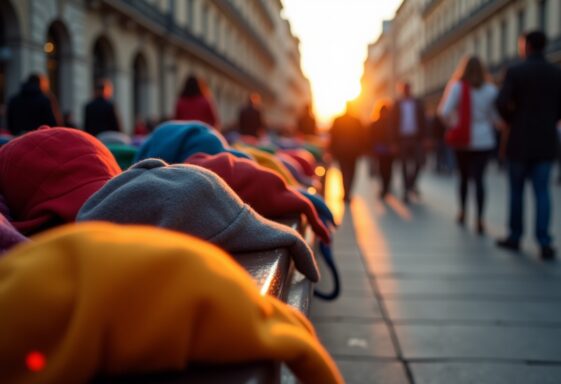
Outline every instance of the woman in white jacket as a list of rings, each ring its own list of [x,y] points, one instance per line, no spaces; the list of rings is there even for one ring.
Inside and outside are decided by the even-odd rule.
[[[485,228],[483,217],[485,202],[484,172],[492,151],[495,147],[495,123],[501,123],[494,105],[498,92],[497,87],[488,80],[488,76],[479,58],[474,56],[463,59],[448,85],[438,110],[439,115],[449,128],[454,126],[458,121],[464,83],[469,86],[470,104],[469,124],[470,128],[470,139],[468,144],[461,148],[454,148],[459,172],[459,211],[457,220],[460,225],[464,225],[466,216],[466,208],[469,180],[475,184],[476,191],[477,213],[476,229],[479,234],[484,234]]]

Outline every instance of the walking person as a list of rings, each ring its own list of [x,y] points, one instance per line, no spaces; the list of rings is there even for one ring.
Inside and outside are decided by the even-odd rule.
[[[121,125],[114,105],[111,100],[113,93],[113,88],[111,82],[108,80],[98,80],[95,85],[95,94],[94,99],[85,106],[84,119],[84,130],[89,133],[95,136],[104,131],[113,131],[122,132]]]
[[[550,182],[553,165],[557,155],[558,145],[556,125],[561,117],[561,69],[547,61],[544,55],[547,39],[542,31],[532,31],[519,38],[519,52],[524,61],[509,68],[497,100],[497,106],[500,113],[509,125],[506,147],[510,192],[509,232],[507,237],[497,241],[497,246],[511,250],[518,250],[523,233],[523,213],[524,187],[526,180],[530,180],[533,187],[536,204],[536,222],[535,235],[541,248],[541,257],[545,260],[554,258],[555,254],[549,229],[552,211],[550,192]]]
[[[423,162],[423,145],[426,145],[428,138],[427,133],[425,109],[423,103],[412,95],[410,83],[403,83],[400,87],[400,97],[394,104],[392,122],[393,127],[396,136],[399,149],[399,156],[402,168],[403,180],[403,199],[405,203],[409,203],[409,198],[411,193],[419,195],[417,181]]]
[[[396,150],[393,132],[391,124],[391,116],[390,107],[387,102],[379,102],[375,109],[376,120],[370,125],[369,130],[373,155],[377,161],[381,184],[379,196],[382,200],[391,192],[392,171],[394,158]]]
[[[298,118],[297,125],[297,130],[299,134],[305,135],[312,136],[317,134],[317,127],[315,118],[312,113],[310,104],[306,104],[302,112]]]
[[[355,177],[356,165],[358,158],[364,153],[366,137],[364,128],[360,120],[352,115],[352,105],[348,101],[345,113],[334,120],[330,133],[330,141],[329,146],[330,152],[339,165],[342,174],[344,194],[344,201],[348,203],[351,199],[353,182]]]
[[[558,162],[558,169],[557,184],[560,185],[561,185],[561,122],[558,122],[557,126],[558,136],[558,158],[557,156]]]
[[[495,123],[500,124],[500,120],[495,105],[498,89],[491,83],[482,63],[478,57],[473,56],[464,59],[459,65],[454,76],[449,83],[445,94],[439,106],[439,114],[448,127],[459,130],[464,129],[466,133],[462,142],[450,138],[453,132],[449,131],[445,137],[454,150],[459,176],[459,209],[457,223],[463,226],[466,220],[468,189],[471,180],[475,188],[476,202],[476,231],[482,235],[485,231],[484,217],[485,199],[485,188],[484,183],[485,169],[495,147]]]
[[[262,136],[265,132],[265,126],[262,115],[261,108],[261,99],[258,93],[252,93],[248,99],[248,103],[239,111],[239,131],[242,135],[251,136],[258,138]]]
[[[37,129],[42,125],[56,126],[57,123],[50,99],[41,89],[41,76],[37,74],[31,74],[21,88],[18,94],[11,98],[8,104],[6,112],[6,127],[12,135],[20,135]]]
[[[196,120],[201,121],[217,129],[219,124],[215,108],[208,91],[208,88],[202,80],[191,74],[186,80],[182,91],[176,105],[175,114],[174,118],[177,120]]]

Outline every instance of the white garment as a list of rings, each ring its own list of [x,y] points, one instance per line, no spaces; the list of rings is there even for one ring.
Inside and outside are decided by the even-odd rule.
[[[499,116],[494,104],[498,94],[497,88],[492,83],[486,83],[479,88],[470,88],[471,100],[471,137],[469,149],[476,150],[489,150],[495,147],[496,138],[495,135],[494,122],[499,121]],[[458,120],[458,115],[460,102],[462,91],[462,86],[460,82],[453,83],[446,96],[441,102],[438,109],[438,115],[446,121],[450,121],[455,125]]]
[[[414,99],[408,98],[410,99],[405,99],[400,102],[400,132],[402,137],[406,137],[413,136],[418,132],[416,117],[416,105]]]

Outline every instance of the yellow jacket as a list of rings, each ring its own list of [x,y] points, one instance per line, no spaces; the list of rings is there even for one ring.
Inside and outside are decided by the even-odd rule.
[[[341,383],[342,379],[335,365],[316,337],[312,326],[302,314],[274,298],[260,295],[251,277],[224,252],[211,244],[186,235],[151,227],[125,226],[101,223],[67,225],[35,237],[33,242],[16,247],[0,260],[0,383],[74,383],[87,382],[96,374],[108,375],[181,370],[190,362],[229,363],[263,360],[285,361],[303,383]],[[26,361],[33,351],[45,357],[45,365],[38,372],[27,369]]]
[[[248,154],[260,165],[278,173],[284,180],[289,186],[298,187],[301,185],[298,182],[282,162],[273,155],[257,148],[239,144],[237,144],[233,147]]]

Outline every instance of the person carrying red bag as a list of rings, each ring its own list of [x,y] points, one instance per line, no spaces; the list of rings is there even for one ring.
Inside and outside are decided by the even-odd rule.
[[[459,173],[459,211],[457,219],[459,225],[465,225],[468,187],[470,180],[475,184],[477,208],[476,219],[476,230],[480,235],[485,233],[484,215],[485,197],[484,179],[485,169],[492,151],[495,147],[495,137],[494,126],[502,124],[494,105],[498,92],[497,88],[489,81],[485,68],[479,58],[474,56],[463,59],[459,65],[447,88],[439,107],[438,114],[450,128],[446,134],[446,143],[454,149]]]

